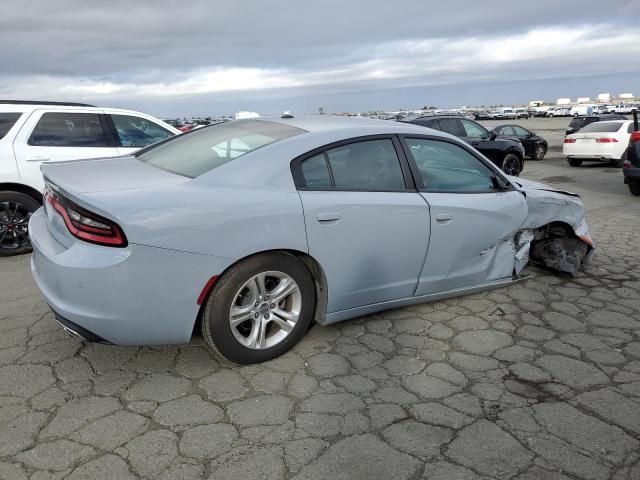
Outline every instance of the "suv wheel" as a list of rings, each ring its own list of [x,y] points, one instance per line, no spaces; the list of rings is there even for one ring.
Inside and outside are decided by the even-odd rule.
[[[514,154],[510,153],[505,156],[502,165],[502,170],[508,175],[515,176],[519,176],[522,169],[521,162],[518,156]]]
[[[583,161],[579,159],[568,159],[568,162],[571,167],[578,167],[582,165]]]
[[[629,183],[628,185],[630,193],[635,196],[640,196],[640,182],[632,182],[634,183]]]
[[[544,146],[542,145],[537,145],[534,154],[534,159],[538,161],[544,160],[543,159],[546,154],[546,150]]]
[[[301,340],[308,330],[314,315],[316,298],[314,281],[307,267],[297,257],[286,253],[274,252],[254,256],[238,263],[217,280],[204,308],[202,320],[202,333],[208,345],[227,359],[240,364],[250,364],[262,362],[275,358],[285,353]]]
[[[3,257],[27,253],[31,251],[31,245],[28,232],[28,223],[31,216],[40,206],[39,202],[30,196],[23,193],[10,191],[0,192],[0,257]]]

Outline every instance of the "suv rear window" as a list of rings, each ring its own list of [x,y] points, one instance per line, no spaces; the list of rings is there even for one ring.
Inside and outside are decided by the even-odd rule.
[[[140,161],[161,169],[180,175],[192,178],[197,177],[230,161],[264,146],[286,138],[292,137],[307,132],[304,130],[276,122],[247,119],[218,124],[189,132],[144,149],[135,154]]]
[[[5,136],[22,114],[23,113],[17,112],[0,112],[0,140]]]
[[[103,124],[99,114],[94,113],[64,112],[48,112],[43,114],[33,131],[28,141],[28,145],[35,146],[62,147],[113,147],[113,139]]]

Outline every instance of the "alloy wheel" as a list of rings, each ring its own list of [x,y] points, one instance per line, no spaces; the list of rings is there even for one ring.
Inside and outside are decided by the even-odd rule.
[[[28,232],[28,226],[29,220],[32,214],[28,207],[21,203],[12,201],[0,202],[0,248],[6,251],[17,250],[30,247],[30,242]]]
[[[543,159],[545,154],[545,150],[543,146],[540,145],[536,147],[535,154],[535,159],[537,160],[541,160]]]
[[[508,155],[503,164],[503,171],[508,175],[514,176],[518,176],[520,171],[519,166],[519,162],[518,158],[514,155]]]
[[[267,271],[255,275],[242,285],[236,294],[232,303],[229,315],[229,321],[232,332],[237,341],[247,348],[258,350],[270,348],[282,342],[294,328],[300,316],[302,304],[302,295],[298,284],[287,274],[277,271]]]

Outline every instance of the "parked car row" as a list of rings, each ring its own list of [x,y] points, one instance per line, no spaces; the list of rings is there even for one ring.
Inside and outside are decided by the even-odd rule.
[[[478,111],[473,113],[473,119],[478,120],[497,120],[508,119],[527,119],[533,115],[527,109],[521,108],[517,109],[509,108],[502,108],[497,110],[489,111]]]

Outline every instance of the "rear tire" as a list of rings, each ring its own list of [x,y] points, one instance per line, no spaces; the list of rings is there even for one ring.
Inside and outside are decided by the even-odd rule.
[[[518,176],[522,170],[522,163],[518,156],[512,153],[508,153],[504,158],[502,165],[502,170],[507,174],[513,176]]]
[[[582,165],[583,161],[578,159],[568,159],[568,162],[571,167],[579,167]]]
[[[640,182],[632,182],[634,183],[629,183],[628,185],[630,193],[635,196],[640,196]]]
[[[233,266],[217,280],[206,302],[202,317],[202,333],[207,345],[229,360],[239,364],[250,364],[268,361],[285,353],[300,341],[309,329],[314,316],[316,299],[314,279],[307,268],[296,256],[283,252],[271,252],[251,257]],[[281,298],[277,290],[292,284],[288,282],[293,282],[292,292]]]
[[[30,196],[21,192],[9,191],[0,192],[0,257],[5,257],[29,253],[32,249],[28,231],[28,223],[32,214],[41,206],[39,202]]]

